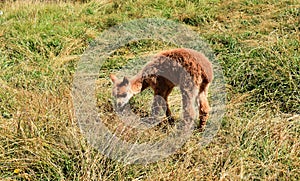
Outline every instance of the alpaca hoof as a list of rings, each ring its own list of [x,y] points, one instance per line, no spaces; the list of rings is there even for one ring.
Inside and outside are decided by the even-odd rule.
[[[160,119],[159,121],[156,117],[146,117],[148,118],[143,118],[142,121],[148,125],[151,126],[151,127],[156,125],[160,123]]]
[[[200,132],[203,132],[205,129],[205,125],[200,125],[198,128],[199,133]]]
[[[168,116],[170,117],[167,117],[168,124],[173,125],[174,125],[175,121],[175,120],[172,116]]]

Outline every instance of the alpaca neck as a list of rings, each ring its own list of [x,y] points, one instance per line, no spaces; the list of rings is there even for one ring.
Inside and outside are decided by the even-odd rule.
[[[131,87],[131,91],[132,89],[133,94],[137,94],[141,92],[142,86],[142,81],[143,83],[142,76],[141,74],[137,74],[137,75],[133,77],[130,81]]]

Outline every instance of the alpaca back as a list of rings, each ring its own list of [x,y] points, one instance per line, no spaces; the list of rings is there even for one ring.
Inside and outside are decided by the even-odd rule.
[[[189,73],[189,75],[193,77],[193,80],[195,84],[199,86],[200,85],[204,82],[209,83],[212,81],[213,77],[213,70],[212,65],[208,59],[201,53],[198,52],[194,50],[182,48],[178,48],[178,49],[169,50],[162,52],[156,56],[156,60],[158,61],[158,64],[162,64],[162,61],[159,61],[160,59],[165,60],[166,58],[171,61],[173,61],[182,66],[187,73]]]

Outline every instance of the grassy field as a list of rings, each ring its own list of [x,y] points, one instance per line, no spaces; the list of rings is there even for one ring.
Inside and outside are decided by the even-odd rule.
[[[0,17],[0,179],[5,180],[300,180],[300,25],[300,2],[296,0],[237,0],[231,1],[209,0],[131,0],[127,1],[115,0],[95,0],[80,2],[47,1],[43,2],[17,0],[0,2],[0,9],[3,13]],[[174,154],[163,160],[146,165],[125,165],[104,156],[88,144],[77,125],[73,112],[71,92],[73,77],[77,63],[89,44],[102,32],[112,26],[134,19],[152,17],[163,18],[187,25],[198,33],[209,43],[223,69],[226,80],[227,102],[225,116],[222,120],[221,127],[211,143],[204,147],[198,147],[197,141],[198,134],[193,135],[189,141]],[[149,42],[145,43],[134,43],[122,48],[109,58],[111,64],[107,64],[99,82],[106,92],[98,91],[99,108],[110,110],[111,106],[108,100],[111,84],[107,75],[122,66],[122,62],[145,52],[152,52],[170,46],[160,42]],[[139,104],[145,99],[151,100],[151,93],[145,93],[142,98],[135,99],[139,108],[137,112],[143,115],[145,110]]]

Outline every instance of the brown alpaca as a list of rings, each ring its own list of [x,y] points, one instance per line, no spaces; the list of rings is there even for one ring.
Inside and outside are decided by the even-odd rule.
[[[182,48],[178,48],[161,52],[157,55],[136,75],[130,79],[126,77],[120,80],[113,74],[109,75],[114,84],[112,93],[116,99],[117,107],[123,107],[133,95],[140,93],[148,87],[151,87],[154,91],[154,98],[152,106],[152,114],[157,115],[160,110],[163,109],[167,117],[171,119],[171,113],[168,104],[168,96],[175,86],[179,86],[182,95],[183,113],[184,119],[194,119],[197,114],[194,108],[196,102],[199,106],[199,117],[200,121],[199,128],[203,129],[207,121],[210,108],[207,98],[209,86],[213,79],[213,72],[212,65],[204,55],[194,50]]]

